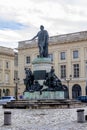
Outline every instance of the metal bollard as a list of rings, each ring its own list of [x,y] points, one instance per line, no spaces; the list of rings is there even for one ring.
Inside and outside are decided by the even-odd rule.
[[[84,109],[78,109],[77,112],[77,122],[82,123],[85,121],[84,114]]]
[[[4,114],[4,125],[11,125],[11,112],[9,111],[5,111]]]

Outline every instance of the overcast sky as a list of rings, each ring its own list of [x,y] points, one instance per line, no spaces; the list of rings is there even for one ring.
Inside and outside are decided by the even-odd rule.
[[[27,40],[31,39],[32,37],[36,35],[39,30],[40,25],[44,25],[45,29],[48,31],[50,36],[69,33],[82,31],[86,31],[87,29],[87,0],[0,0],[0,46],[4,46],[14,48],[18,46],[18,41]]]

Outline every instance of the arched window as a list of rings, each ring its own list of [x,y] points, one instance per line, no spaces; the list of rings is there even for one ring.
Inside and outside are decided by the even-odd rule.
[[[87,94],[87,85],[86,87],[86,96]]]
[[[76,99],[79,95],[80,97],[82,93],[81,89],[81,86],[77,84],[75,84],[72,88],[72,98]]]

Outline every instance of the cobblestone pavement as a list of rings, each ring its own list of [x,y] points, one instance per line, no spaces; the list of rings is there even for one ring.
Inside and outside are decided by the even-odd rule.
[[[83,123],[77,123],[77,109],[79,109],[79,108],[69,109],[2,109],[0,105],[0,130],[87,130],[87,122]],[[4,125],[4,111],[11,111],[12,124],[8,126]],[[87,107],[81,108],[82,109],[86,110],[84,112],[85,115],[87,115]]]

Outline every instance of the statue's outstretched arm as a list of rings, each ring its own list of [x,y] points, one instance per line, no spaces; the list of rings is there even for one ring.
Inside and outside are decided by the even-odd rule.
[[[34,40],[37,36],[38,38],[38,35],[37,35],[33,37],[30,41]]]

